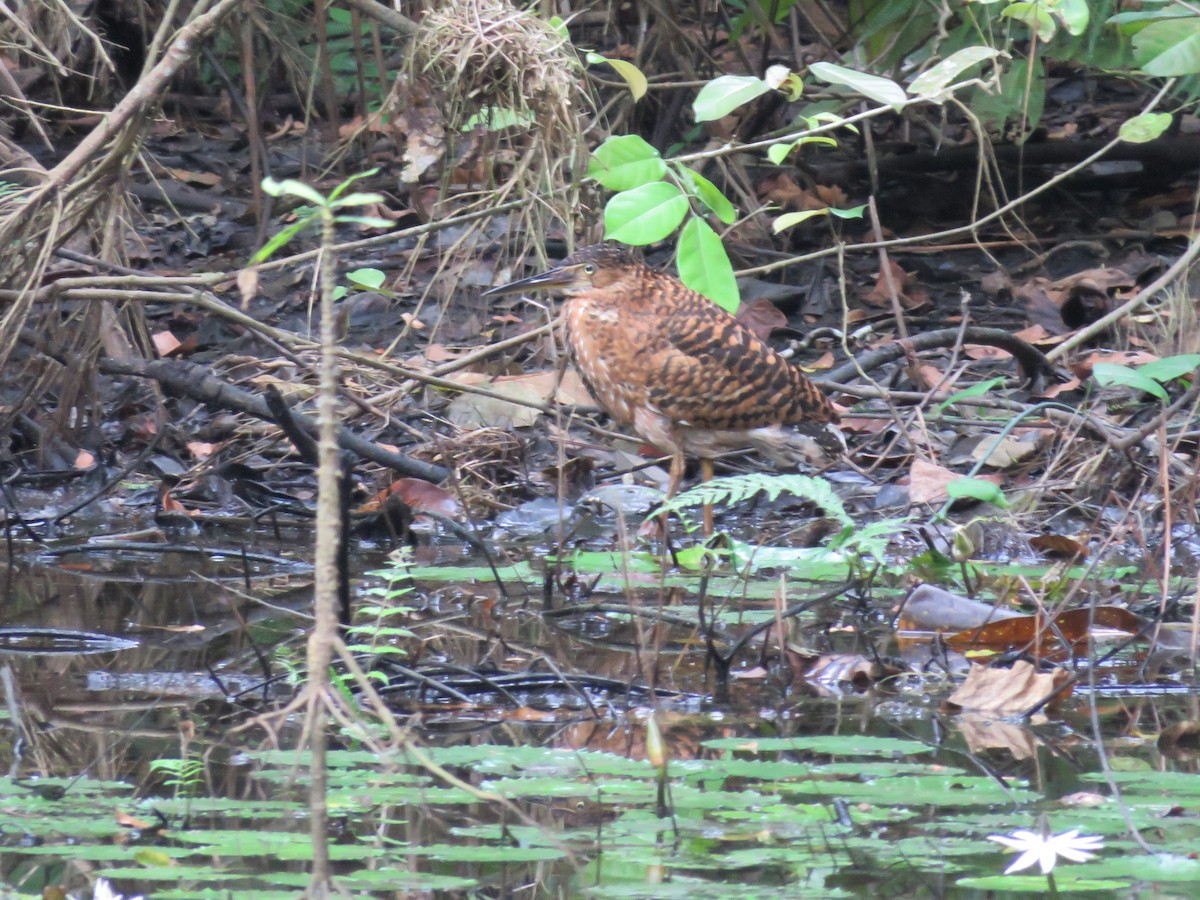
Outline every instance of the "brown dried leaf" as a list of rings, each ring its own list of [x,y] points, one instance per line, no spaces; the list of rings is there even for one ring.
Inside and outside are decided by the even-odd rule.
[[[1006,722],[991,715],[983,715],[978,712],[965,712],[955,721],[970,752],[978,754],[987,751],[1008,751],[1014,759],[1022,760],[1032,758],[1036,752],[1038,741],[1025,723]]]
[[[158,354],[161,358],[166,358],[175,353],[180,348],[181,343],[170,330],[164,330],[152,334],[152,340]]]
[[[961,474],[921,458],[914,458],[910,469],[909,484],[910,501],[915,504],[936,504],[945,502],[950,497],[946,489],[948,484],[963,478]],[[997,474],[976,475],[980,479],[992,481],[998,485],[1002,484],[1003,478]]]
[[[748,304],[742,304],[739,308],[736,315],[737,320],[760,339],[765,341],[775,329],[787,326],[787,318],[774,304],[763,298],[759,298]]]
[[[1063,651],[1060,637],[1071,645],[1087,643],[1092,628],[1103,627],[1131,634],[1137,633],[1141,627],[1141,619],[1122,607],[1100,606],[1093,608],[1075,609],[1054,616],[1052,629],[1047,627],[1045,617],[1038,615],[1025,615],[994,622],[979,628],[965,630],[945,638],[948,645],[961,650],[985,648],[1007,650],[1013,649],[1046,650]]]
[[[1071,679],[1070,673],[1059,668],[1048,672],[1038,672],[1034,665],[1019,659],[1010,669],[992,668],[973,663],[963,684],[948,698],[948,702],[963,709],[1005,715],[1018,715],[1034,708],[1053,695],[1060,701],[1069,691],[1058,694],[1059,689]]]
[[[253,298],[257,295],[259,287],[258,269],[255,265],[238,270],[236,281],[241,301],[241,308],[244,312]]]
[[[1069,559],[1086,559],[1088,554],[1087,546],[1072,538],[1056,534],[1041,534],[1030,539],[1030,545],[1048,556]]]

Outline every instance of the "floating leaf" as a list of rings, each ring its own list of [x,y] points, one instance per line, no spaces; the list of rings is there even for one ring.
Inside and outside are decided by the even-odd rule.
[[[695,118],[697,122],[716,120],[728,114],[740,106],[769,91],[771,87],[763,79],[752,76],[722,75],[703,86],[693,102]]]
[[[910,86],[910,92],[915,96],[930,96],[940,92],[974,66],[999,56],[1001,51],[987,46],[976,46],[962,49],[954,53],[913,80]]]
[[[685,285],[710,299],[731,313],[736,312],[740,303],[739,291],[730,260],[720,238],[712,228],[700,218],[692,217],[684,227],[679,237],[677,249],[677,264],[680,276]]]
[[[826,62],[818,62],[809,67],[812,74],[828,83],[844,85],[868,97],[886,105],[895,106],[903,105],[907,99],[907,94],[901,86],[890,79],[856,71],[845,67]]]
[[[604,187],[614,191],[625,191],[660,180],[667,173],[667,167],[656,149],[638,135],[611,136],[593,152],[587,175],[600,183]]]
[[[668,236],[681,224],[689,209],[687,198],[676,185],[661,181],[648,184],[615,194],[607,203],[604,214],[605,238],[636,246],[652,243]]]

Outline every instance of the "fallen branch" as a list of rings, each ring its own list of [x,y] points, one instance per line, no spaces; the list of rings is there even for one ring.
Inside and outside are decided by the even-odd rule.
[[[168,392],[199,401],[210,407],[242,412],[264,421],[275,422],[265,399],[222,381],[203,366],[178,360],[117,360],[104,358],[98,361],[98,369],[105,374],[148,378],[157,381]],[[345,429],[340,429],[338,439],[340,447],[402,474],[436,483],[445,480],[450,474],[448,469],[387,450],[381,446]],[[298,413],[294,415],[297,424],[311,434],[316,434],[316,423],[309,417]]]

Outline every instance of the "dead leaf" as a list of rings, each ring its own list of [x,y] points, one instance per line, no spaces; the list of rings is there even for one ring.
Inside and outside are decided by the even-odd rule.
[[[1013,356],[1010,352],[999,347],[987,345],[971,344],[964,344],[963,349],[964,354],[970,358],[976,360],[983,360],[987,359],[996,360],[1004,360],[1009,359]]]
[[[945,502],[950,497],[946,489],[949,483],[962,479],[964,476],[944,467],[920,458],[915,458],[910,466],[909,487],[910,501],[914,504],[936,504]],[[998,485],[1003,482],[1000,476],[992,474],[975,476],[982,479],[992,481]]]
[[[389,487],[388,492],[397,495],[416,512],[435,512],[451,518],[458,518],[462,513],[461,507],[455,496],[441,486],[417,478],[401,478],[395,480]]]
[[[880,308],[890,307],[892,303],[892,289],[904,310],[913,310],[930,305],[931,301],[927,293],[915,287],[916,275],[905,271],[894,259],[888,258],[886,271],[881,264],[874,287],[862,298],[865,303]],[[888,274],[890,272],[890,286]]]
[[[199,172],[176,168],[167,167],[166,171],[177,180],[187,183],[196,184],[208,187],[213,187],[221,184],[223,178],[216,173],[206,172]]]
[[[1014,333],[1015,336],[1031,344],[1049,343],[1048,344],[1060,343],[1063,338],[1053,336],[1041,325],[1036,323]]]
[[[1038,398],[1052,399],[1056,398],[1059,394],[1078,389],[1081,385],[1081,381],[1079,377],[1074,377],[1062,383],[1046,387],[1041,393],[1036,395]]]
[[[980,290],[986,295],[992,297],[1004,297],[1011,296],[1013,291],[1013,284],[1008,272],[1002,269],[982,275],[980,282]]]
[[[801,211],[825,209],[830,205],[822,201],[816,196],[797,185],[788,175],[782,173],[772,178],[764,179],[759,185],[758,191],[759,196],[787,211]]]
[[[1059,534],[1044,534],[1033,537],[1030,541],[1030,546],[1049,556],[1068,559],[1086,559],[1088,554],[1087,546],[1074,539]]]
[[[447,146],[441,113],[432,106],[410,107],[394,118],[395,127],[405,135],[406,141],[403,157],[405,164],[400,174],[401,181],[407,184],[415,184],[427,170],[441,159]]]
[[[1062,653],[1071,648],[1062,646],[1063,639],[1070,645],[1086,644],[1098,628],[1107,628],[1127,634],[1137,634],[1141,628],[1141,619],[1122,607],[1099,606],[1091,608],[1069,610],[1052,617],[1052,627],[1047,627],[1045,617],[1039,614],[1017,616],[990,623],[981,627],[965,630],[945,638],[947,644],[959,650],[987,648],[1003,650],[1022,649]]]
[[[1058,692],[1072,677],[1068,671],[1057,668],[1047,672],[1038,672],[1034,665],[1023,660],[1017,660],[1010,669],[994,668],[972,664],[965,681],[946,701],[965,710],[1003,715],[1020,715],[1039,705],[1052,696],[1057,700],[1069,695],[1069,691]]]
[[[823,206],[827,207],[846,208],[849,204],[849,198],[845,191],[838,185],[827,185],[817,184],[814,189],[816,196]]]
[[[739,308],[736,315],[737,320],[760,339],[765,341],[775,329],[787,326],[787,318],[774,304],[763,298],[759,298],[748,304],[742,304]]]
[[[115,820],[117,825],[143,830],[150,829],[154,827],[150,821],[137,818],[127,813],[117,810],[115,814]]]
[[[249,266],[238,271],[236,281],[241,301],[241,308],[244,312],[253,298],[257,295],[259,287],[258,270],[257,266]]]
[[[181,343],[170,330],[163,330],[153,334],[152,339],[159,357],[163,358],[167,358],[178,350],[181,345]]]
[[[1098,350],[1071,362],[1068,367],[1072,373],[1082,380],[1086,380],[1092,376],[1093,366],[1097,363],[1107,363],[1126,366],[1136,366],[1156,361],[1161,358],[1155,354],[1144,351],[1120,351]]]
[[[991,715],[965,711],[955,722],[961,733],[970,752],[977,754],[987,751],[1007,751],[1015,760],[1031,759],[1037,751],[1038,740],[1025,723],[1008,722]]]
[[[866,689],[878,679],[880,670],[875,662],[859,654],[851,653],[835,653],[823,655],[810,664],[803,676],[806,681],[822,688],[829,692],[839,692],[844,686],[849,685],[859,689]]]
[[[1023,461],[1037,451],[1036,442],[1020,440],[1014,435],[1008,435],[998,440],[995,435],[976,435],[956,443],[947,461],[952,465],[973,465],[983,459],[984,464],[999,469],[1005,469]]]
[[[223,445],[218,443],[194,441],[186,443],[187,449],[199,462],[207,459]]]
[[[992,622],[1021,617],[1021,613],[968,598],[929,584],[921,584],[912,590],[903,604],[899,621],[900,629],[925,631],[934,630],[952,630],[957,632],[980,627]]]

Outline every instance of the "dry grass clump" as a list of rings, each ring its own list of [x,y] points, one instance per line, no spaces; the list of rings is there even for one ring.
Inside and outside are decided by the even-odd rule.
[[[586,165],[587,153],[583,132],[592,105],[578,56],[570,43],[549,24],[503,0],[446,0],[426,14],[414,43],[413,76],[434,93],[449,139],[468,133],[479,144],[470,151],[483,161],[484,181],[475,193],[459,192],[458,199],[474,206],[494,206],[513,199],[530,200],[522,214],[510,217],[511,252],[523,253],[526,241],[542,241],[554,219],[570,227],[579,203],[575,186]]]
[[[449,0],[431,10],[423,20],[414,47],[417,70],[441,95],[448,126],[456,132],[477,116],[494,127],[512,121],[534,129],[548,156],[570,159],[581,140],[579,106],[587,97],[581,89],[582,72],[576,55],[568,40],[530,12],[518,10],[504,0]]]

